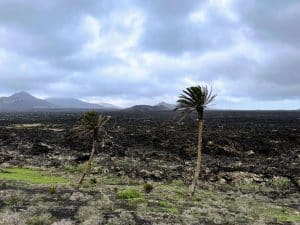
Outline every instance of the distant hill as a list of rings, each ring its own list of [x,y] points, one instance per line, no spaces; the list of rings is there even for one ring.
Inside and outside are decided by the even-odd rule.
[[[161,102],[154,106],[155,107],[156,107],[163,111],[164,110],[174,110],[176,106],[165,102]]]
[[[112,104],[104,103],[98,104],[94,104],[72,98],[49,98],[44,100],[35,97],[26,92],[22,91],[14,94],[8,97],[0,97],[0,111],[27,111],[39,109],[82,109],[113,110],[120,109]]]
[[[153,106],[147,105],[136,105],[129,108],[126,108],[125,111],[141,112],[145,112],[164,111],[170,111],[174,109],[175,107],[176,106],[163,102],[162,102],[158,104]]]
[[[7,97],[0,97],[0,110],[3,111],[20,111],[34,109],[43,109],[52,108],[55,106],[49,102],[45,100],[39,99],[33,96],[26,92],[19,92]]]

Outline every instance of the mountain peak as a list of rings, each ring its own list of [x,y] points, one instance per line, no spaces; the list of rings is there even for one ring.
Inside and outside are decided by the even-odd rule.
[[[136,105],[126,109],[124,110],[131,111],[138,111],[142,112],[159,111],[169,111],[174,109],[175,107],[174,105],[166,103],[167,102],[160,102],[159,104],[151,106],[149,105]]]
[[[169,105],[169,104],[163,101],[159,103],[158,102],[157,106]]]
[[[26,97],[32,97],[33,99],[33,96],[29,94],[29,93],[24,91],[20,91],[20,92],[15,93],[9,97],[23,97],[21,98]]]
[[[161,102],[154,106],[157,107],[163,107],[163,108],[171,110],[175,108],[175,106],[171,104],[167,103],[163,101],[164,102]]]
[[[0,98],[0,110],[3,111],[20,111],[25,110],[38,109],[43,108],[41,109],[49,108],[53,107],[53,105],[45,100],[39,99],[35,97],[24,91],[22,91],[14,94],[8,97],[4,97]]]

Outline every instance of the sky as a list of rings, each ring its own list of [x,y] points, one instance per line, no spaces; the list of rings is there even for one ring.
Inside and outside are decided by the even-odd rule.
[[[52,97],[72,97],[96,103],[106,102],[125,107],[138,104],[155,104],[162,101],[174,103],[182,90],[190,86],[199,85],[210,85],[218,96],[213,107],[223,109],[300,109],[300,0],[254,0],[250,1],[238,0],[127,0],[53,0],[49,1],[27,0],[0,0],[0,96],[7,96],[19,91],[26,91],[41,98]]]

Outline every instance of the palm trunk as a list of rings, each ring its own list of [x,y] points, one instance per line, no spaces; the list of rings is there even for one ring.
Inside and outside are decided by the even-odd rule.
[[[97,146],[97,131],[96,129],[94,130],[93,141],[92,150],[88,161],[87,166],[82,175],[78,183],[78,187],[80,187],[84,179],[87,174],[88,173],[89,173],[91,168],[93,157],[94,157]]]
[[[198,179],[199,179],[201,167],[202,151],[202,138],[203,122],[203,118],[204,117],[200,116],[198,118],[198,150],[196,166],[195,171],[194,177],[192,183],[189,188],[189,192],[190,196],[193,196],[195,191],[195,188],[197,184]]]

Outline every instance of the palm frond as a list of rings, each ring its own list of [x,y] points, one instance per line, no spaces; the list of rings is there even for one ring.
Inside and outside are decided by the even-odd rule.
[[[71,131],[76,134],[74,135],[77,136],[83,137],[87,136],[92,135],[95,130],[98,130],[104,126],[108,121],[111,117],[110,116],[102,115],[98,115],[97,112],[93,111],[89,111],[84,114],[82,119],[80,120],[78,124],[73,127]]]
[[[177,105],[175,109],[176,111],[180,111],[184,112],[184,116],[185,118],[187,113],[188,114],[194,111],[196,111],[201,114],[203,110],[213,102],[216,97],[217,96],[213,94],[212,88],[208,89],[208,87],[207,86],[203,86],[197,85],[199,86],[193,86],[186,89],[182,91],[182,93],[177,101]]]
[[[183,110],[180,110],[179,112],[179,116],[180,120],[179,118],[178,123],[182,123],[180,122],[185,119],[191,112],[195,111],[195,109],[193,108],[187,108]]]

